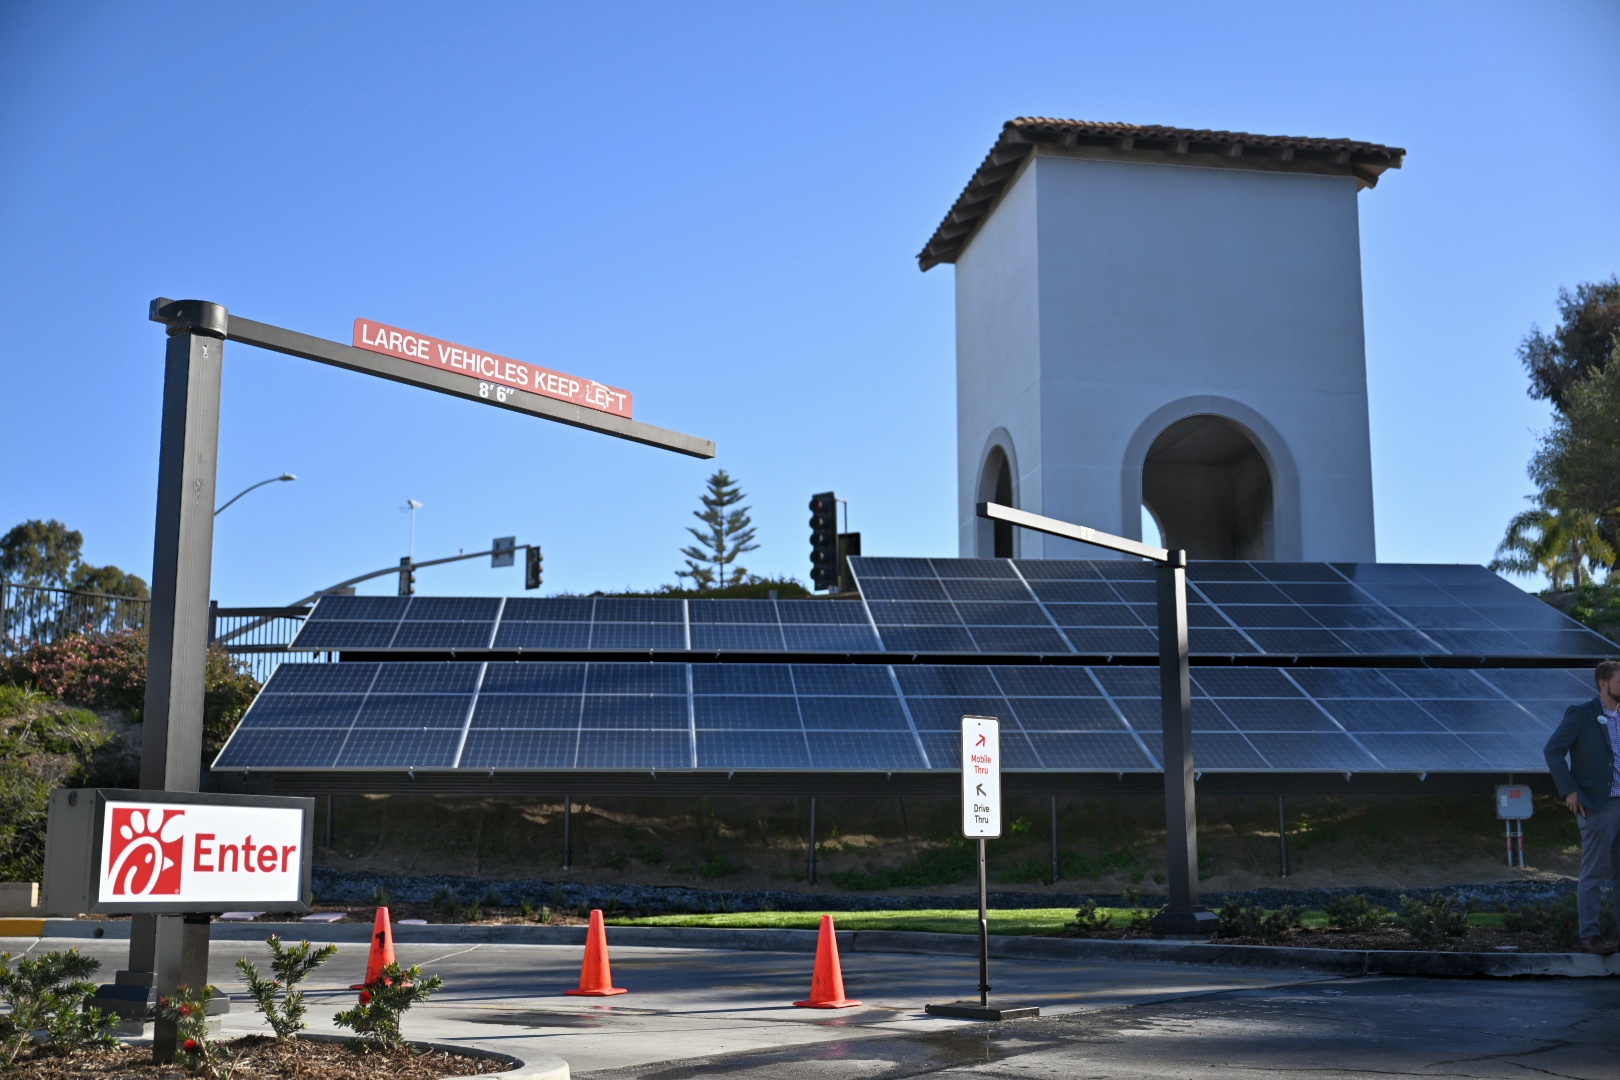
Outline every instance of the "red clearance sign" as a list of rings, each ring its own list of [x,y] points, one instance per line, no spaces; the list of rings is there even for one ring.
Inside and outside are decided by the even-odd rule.
[[[628,391],[524,362],[486,353],[450,342],[360,318],[355,320],[353,343],[355,347],[432,367],[449,370],[483,382],[516,389],[627,418],[632,417],[633,397]]]

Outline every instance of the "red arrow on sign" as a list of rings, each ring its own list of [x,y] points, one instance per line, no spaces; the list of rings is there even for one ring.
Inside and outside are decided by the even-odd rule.
[[[985,735],[981,733],[979,736],[975,746],[982,746],[986,745],[987,740]]]

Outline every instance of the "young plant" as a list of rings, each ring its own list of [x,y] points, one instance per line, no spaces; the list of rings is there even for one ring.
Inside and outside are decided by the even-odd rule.
[[[1333,898],[1326,906],[1325,910],[1331,925],[1343,931],[1361,933],[1378,930],[1389,922],[1389,912],[1360,893]]]
[[[1080,907],[1072,924],[1075,929],[1083,933],[1094,933],[1111,929],[1113,925],[1113,915],[1106,910],[1098,908],[1094,900],[1087,898]]]
[[[259,1010],[270,1024],[278,1040],[288,1039],[307,1026],[302,1019],[304,1013],[303,992],[295,988],[312,971],[336,954],[337,946],[329,944],[316,949],[308,940],[290,947],[284,946],[278,936],[272,935],[266,940],[271,952],[271,970],[273,977],[268,979],[261,977],[255,965],[245,957],[238,959],[237,965]]]
[[[1458,907],[1454,897],[1435,895],[1426,900],[1419,900],[1403,895],[1400,899],[1401,907],[1394,917],[1394,922],[1424,948],[1433,948],[1444,944],[1447,940],[1464,937],[1468,931],[1467,910]]]
[[[367,1047],[385,1050],[396,1050],[406,1045],[400,1027],[402,1016],[410,1007],[425,1000],[442,987],[442,979],[436,975],[423,980],[420,966],[403,969],[395,963],[386,966],[377,979],[364,984],[370,1000],[335,1015],[334,1024],[353,1030]]]
[[[1219,937],[1260,937],[1265,913],[1258,903],[1246,896],[1240,896],[1232,899],[1218,909],[1219,927]]]
[[[109,1029],[117,1018],[85,1005],[86,999],[96,991],[89,978],[99,967],[99,962],[72,949],[23,958],[12,968],[10,953],[0,954],[0,1003],[10,1008],[0,1019],[0,1068],[11,1069],[21,1051],[33,1041],[34,1032],[43,1030],[52,1045],[65,1049],[117,1044]]]
[[[220,1080],[227,1080],[231,1071],[230,1055],[211,1040],[207,1025],[207,1006],[214,992],[210,985],[196,992],[181,984],[173,995],[160,999],[158,1007],[161,1017],[175,1024],[178,1044],[176,1059],[189,1071]]]

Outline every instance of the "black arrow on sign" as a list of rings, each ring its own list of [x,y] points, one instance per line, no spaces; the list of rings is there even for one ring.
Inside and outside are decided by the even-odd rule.
[[[976,787],[976,791],[977,795],[982,796],[986,796],[986,793],[982,784],[978,784]]]

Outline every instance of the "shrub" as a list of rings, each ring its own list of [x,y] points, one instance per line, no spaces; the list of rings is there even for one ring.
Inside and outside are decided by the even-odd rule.
[[[1106,910],[1098,908],[1094,900],[1087,898],[1079,908],[1071,925],[1077,930],[1083,933],[1093,933],[1107,930],[1113,928],[1113,915]]]
[[[307,1026],[302,1019],[304,1011],[303,992],[295,988],[313,970],[336,954],[337,946],[329,944],[317,949],[307,940],[290,947],[284,947],[279,936],[271,935],[266,942],[272,953],[271,963],[272,979],[263,979],[253,964],[245,957],[238,959],[237,965],[259,1010],[271,1025],[277,1039],[286,1040]]]
[[[125,629],[116,632],[75,635],[36,645],[0,661],[0,682],[31,686],[74,705],[126,711],[132,721],[139,721],[144,703],[147,667],[147,636],[143,630]],[[210,646],[207,657],[204,693],[204,749],[211,754],[219,749],[259,690],[259,684],[239,661],[220,646]]]
[[[704,847],[698,851],[699,861],[694,868],[697,876],[710,880],[726,877],[741,871],[744,867],[728,858]]]
[[[1220,937],[1254,937],[1266,940],[1276,940],[1302,925],[1303,910],[1300,906],[1289,905],[1270,911],[1265,910],[1251,898],[1244,896],[1232,899],[1218,910]]]
[[[15,686],[0,687],[0,880],[24,881],[38,880],[43,866],[45,829],[50,793],[55,787],[78,786],[97,778],[101,752],[111,741],[111,736],[94,714],[64,706],[38,690]]]
[[[1341,930],[1352,932],[1370,932],[1383,927],[1389,921],[1389,912],[1360,893],[1333,898],[1325,907],[1330,924]]]
[[[158,1008],[161,1017],[175,1024],[178,1044],[176,1057],[186,1069],[213,1077],[229,1076],[229,1054],[211,1040],[206,1021],[207,1006],[213,996],[213,987],[207,986],[195,992],[182,984],[171,996],[160,999]]]
[[[628,860],[624,854],[616,849],[609,849],[602,854],[600,861],[601,865],[612,870],[623,870],[627,865]]]
[[[1574,948],[1580,941],[1578,909],[1574,895],[1566,895],[1553,904],[1514,906],[1503,913],[1503,928],[1510,931],[1534,933],[1547,936],[1563,948]],[[1599,921],[1600,931],[1611,935],[1615,932],[1616,922],[1612,901],[1606,898],[1601,905]]]
[[[89,979],[99,968],[99,962],[72,949],[45,953],[37,957],[24,957],[11,967],[11,953],[0,954],[0,1003],[8,1007],[8,1012],[0,1016],[0,1068],[11,1069],[19,1053],[32,1041],[36,1031],[45,1031],[49,1044],[68,1050],[95,1045],[115,1045],[117,1041],[108,1030],[117,1019],[85,1004],[96,988]]]
[[[658,842],[648,842],[637,847],[635,853],[638,860],[643,863],[649,865],[661,864],[664,860],[664,850]]]
[[[371,895],[371,903],[376,906],[381,907],[387,907],[391,906],[393,898],[391,892],[386,886],[378,885],[374,889]]]
[[[1468,931],[1467,910],[1459,908],[1454,897],[1436,894],[1425,901],[1406,896],[1400,896],[1400,908],[1394,917],[1394,922],[1420,945],[1429,948],[1437,947],[1449,939],[1462,938]]]
[[[424,980],[419,965],[403,969],[396,963],[385,966],[377,979],[364,984],[370,1000],[334,1016],[335,1025],[353,1030],[364,1045],[385,1050],[395,1050],[405,1045],[400,1026],[403,1015],[410,1007],[425,1000],[442,987],[442,980],[437,974]]]

